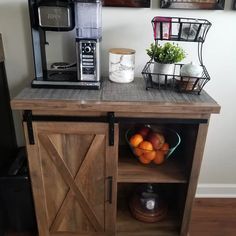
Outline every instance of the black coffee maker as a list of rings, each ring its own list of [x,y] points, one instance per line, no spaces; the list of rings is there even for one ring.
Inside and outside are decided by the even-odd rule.
[[[33,48],[35,67],[35,78],[32,82],[32,88],[68,88],[91,89],[99,89],[101,85],[100,74],[100,56],[101,26],[101,16],[102,4],[101,0],[29,0],[29,8],[32,34]],[[46,48],[49,44],[46,39],[47,35],[47,31],[67,32],[72,31],[71,33],[74,34],[74,40],[70,43],[74,45],[74,50],[76,57],[76,61],[72,62],[57,61],[53,63],[49,64],[46,57]],[[60,46],[57,50],[61,50]]]

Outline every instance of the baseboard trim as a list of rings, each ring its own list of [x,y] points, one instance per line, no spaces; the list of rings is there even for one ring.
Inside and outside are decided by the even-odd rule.
[[[197,188],[196,198],[236,198],[236,184],[199,184]]]

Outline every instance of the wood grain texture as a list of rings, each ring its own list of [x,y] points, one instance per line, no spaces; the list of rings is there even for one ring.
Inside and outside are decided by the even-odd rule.
[[[3,62],[5,58],[4,57],[4,52],[3,45],[2,36],[0,33],[0,62]]]
[[[64,232],[60,232],[51,234],[51,236],[79,236],[77,235],[82,236],[114,236],[114,234],[107,232],[101,233],[95,232],[97,233],[91,233],[87,234],[83,233]],[[17,233],[13,231],[9,232],[8,232],[3,236],[38,236],[38,233],[30,232],[21,232]]]
[[[126,55],[135,54],[136,51],[134,49],[120,48],[111,48],[109,51],[109,53],[116,54]]]
[[[236,199],[225,199],[227,198],[221,199],[210,199],[202,198],[200,199],[196,199],[193,205],[193,209],[192,214],[190,226],[190,236],[235,236],[236,234],[236,226],[235,228],[236,222]],[[26,232],[22,233],[9,232],[4,236],[37,236],[37,234],[35,233]],[[141,233],[137,232],[137,235],[142,235]],[[101,236],[97,234],[93,236]],[[124,236],[129,234],[123,234]],[[175,234],[170,235],[174,236]],[[122,235],[122,233],[119,234]]]
[[[36,153],[28,152],[30,162],[34,160],[35,165],[32,168],[33,162],[30,166],[30,171],[33,176],[34,192],[34,198],[36,206],[36,212],[40,236],[50,235],[71,235],[76,234],[90,236],[95,232],[99,235],[108,235],[106,231],[112,232],[115,229],[116,187],[115,181],[112,191],[113,201],[111,205],[107,200],[107,194],[108,190],[106,184],[108,175],[113,176],[116,182],[117,171],[117,147],[108,147],[108,125],[103,123],[102,124],[92,123],[65,123],[37,122],[33,124],[34,130],[34,136],[36,141],[36,145],[29,145],[29,151],[33,148]],[[114,133],[118,136],[117,125]],[[115,143],[118,145],[118,137]],[[27,136],[27,130],[25,132]]]
[[[185,173],[184,167],[179,164],[174,158],[174,156],[172,160],[165,161],[167,162],[163,164],[158,166],[154,164],[149,165],[145,165],[141,164],[133,154],[125,150],[124,152],[119,154],[118,177],[118,182],[121,183],[187,183],[187,177]]]
[[[159,222],[155,223],[146,223],[136,220],[131,214],[127,203],[127,199],[122,199],[122,197],[121,197],[118,202],[117,223],[117,236],[158,236],[156,235],[165,236],[178,236],[179,226],[178,222],[174,213],[170,212],[168,214],[168,218]]]
[[[136,78],[133,83],[123,85],[110,82],[108,79],[104,79],[102,89],[98,91],[84,90],[43,89],[38,89],[26,88],[16,97],[11,102],[12,109],[25,110],[42,110],[47,111],[58,110],[66,112],[68,111],[99,112],[106,112],[111,111],[116,112],[145,113],[190,114],[204,114],[219,113],[220,107],[204,90],[201,95],[175,93],[174,91],[162,90],[154,90],[146,91],[144,81],[142,78]]]
[[[100,147],[102,144],[104,137],[103,135],[97,135],[93,140],[93,141],[85,157],[77,174],[75,177],[75,181],[78,185],[79,184],[81,183],[78,181],[82,181],[83,178],[87,177],[87,173],[88,169],[90,166],[92,161],[96,161],[95,158],[99,152]],[[71,210],[72,209],[71,202],[72,204],[73,196],[73,191],[70,189],[66,196],[62,206],[57,214],[57,216],[51,227],[50,231],[53,232],[57,232],[64,218],[65,213],[68,209],[67,210],[68,206]],[[98,224],[103,225],[104,225],[104,223],[98,222]],[[102,217],[99,217],[98,220],[102,220]],[[93,222],[93,219],[90,219],[91,222]],[[78,157],[78,152],[77,155]],[[86,213],[86,208],[85,211]],[[96,215],[95,218],[96,220]]]
[[[109,135],[107,132],[106,139],[106,147],[107,145],[106,154],[107,157],[106,162],[106,176],[107,180],[106,191],[107,195],[106,200],[106,212],[109,217],[106,217],[105,224],[105,231],[110,233],[115,236],[116,228],[117,206],[117,186],[118,164],[118,156],[119,134],[119,128],[118,124],[115,124],[114,131],[114,146],[109,146]],[[112,177],[112,186],[109,186],[109,177]],[[108,195],[110,190],[111,192],[111,196]],[[111,202],[109,202],[110,196],[111,197]]]
[[[29,169],[30,169],[30,176],[33,195],[34,200],[35,210],[38,228],[39,235],[49,236],[49,233],[47,219],[48,218],[46,210],[45,194],[43,190],[44,188],[44,184],[42,176],[42,172],[41,168],[39,168],[41,165],[39,153],[38,151],[37,140],[35,145],[30,145],[28,141],[29,140],[28,138],[27,125],[28,124],[24,123],[24,127],[27,153]],[[35,129],[35,134],[37,137],[37,130]]]
[[[235,236],[236,234],[236,199],[208,199],[202,198],[204,199],[196,199],[194,203],[193,208],[190,226],[190,236]]]
[[[34,134],[36,141],[36,145],[29,145],[28,150],[34,181],[35,186],[33,188],[36,205],[40,236],[65,235],[99,235],[127,235],[150,236],[154,235],[171,236],[176,235],[187,236],[190,217],[199,174],[207,131],[208,124],[174,124],[183,137],[183,145],[176,159],[172,159],[160,166],[152,165],[143,167],[133,156],[123,155],[118,147],[122,140],[121,136],[127,124],[123,124],[121,119],[121,123],[115,125],[115,146],[109,146],[109,132],[108,125],[104,123],[68,122],[34,122]],[[181,120],[199,118],[209,120],[211,114],[220,112],[220,106],[204,91],[201,96],[181,94],[170,91],[146,91],[143,80],[137,78],[133,83],[125,85],[115,84],[104,80],[103,89],[99,91],[40,89],[25,88],[12,102],[12,107],[16,109],[32,109],[34,114],[56,114],[66,116],[80,115],[104,116],[107,112],[114,111],[117,116],[131,118],[177,118]],[[158,225],[141,224],[130,218],[127,207],[123,209],[119,207],[116,215],[116,206],[120,204],[117,198],[117,182],[121,185],[151,182],[169,185],[174,192],[177,185],[176,197],[175,205],[177,216],[170,214],[169,218]],[[118,163],[118,151],[119,155],[119,166]]]
[[[183,217],[181,231],[180,235],[183,236],[187,236],[189,230],[189,226],[192,208],[196,191],[199,176],[203,155],[205,144],[208,127],[208,124],[200,124],[199,126],[197,138],[195,148],[194,154],[191,171],[189,182],[189,184],[186,198],[184,211],[183,213]]]
[[[170,118],[183,119],[183,114],[179,113],[175,114],[171,113],[142,113],[122,112],[115,112],[115,117],[124,118],[150,118],[154,119],[155,118],[166,119]],[[94,112],[73,111],[67,111],[66,114],[68,116],[92,117],[103,117],[107,116],[107,112],[98,112],[100,111]],[[34,110],[32,115],[40,115],[51,116],[49,115],[56,116],[65,116],[65,111],[55,110],[45,110],[47,111],[41,110]],[[208,114],[203,114],[199,113],[201,114],[184,114],[184,119],[209,119],[210,117],[210,113]]]
[[[103,233],[99,232],[94,233],[90,233],[86,234],[88,233],[78,232],[75,233],[71,232],[61,232],[57,233],[54,233],[50,235],[53,236],[115,236],[112,233],[106,232]]]
[[[66,183],[70,188],[72,190],[77,201],[81,203],[80,207],[84,210],[83,211],[87,216],[91,223],[92,222],[94,227],[96,231],[101,232],[103,229],[102,225],[99,222],[94,211],[90,208],[89,203],[82,192],[74,182],[73,176],[68,168],[65,164],[63,159],[57,151],[57,150],[54,145],[49,138],[45,135],[39,135],[39,139],[42,144],[46,149],[48,153],[54,164],[60,172],[63,178]]]

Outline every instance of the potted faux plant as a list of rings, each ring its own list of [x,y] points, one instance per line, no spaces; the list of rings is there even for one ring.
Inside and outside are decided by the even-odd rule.
[[[154,62],[154,67],[153,72],[157,74],[172,75],[173,76],[175,63],[177,63],[181,61],[185,58],[185,53],[183,49],[178,45],[167,42],[163,45],[154,44],[154,43],[151,44],[149,49],[147,49],[147,53]],[[153,76],[154,83],[158,81],[154,81],[158,78],[154,77]]]

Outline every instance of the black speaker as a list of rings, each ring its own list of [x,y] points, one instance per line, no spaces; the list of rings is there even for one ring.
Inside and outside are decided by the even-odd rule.
[[[4,61],[0,61],[0,154],[1,152],[0,159],[0,169],[8,163],[11,162],[17,151],[17,145],[15,132],[12,113],[10,105],[10,98],[7,81],[5,68]],[[1,44],[1,39],[0,42]],[[1,46],[0,49],[1,51]]]
[[[4,57],[1,34],[0,35],[0,236],[4,235],[4,232],[8,230],[19,231],[36,230],[36,223],[32,196],[31,191],[30,180],[28,174],[28,172],[25,149],[23,148],[18,148],[16,138],[12,113],[10,105],[10,98],[4,62]]]

